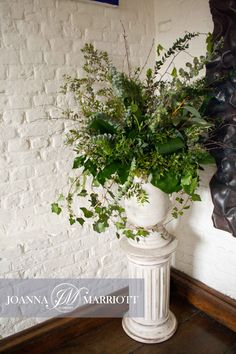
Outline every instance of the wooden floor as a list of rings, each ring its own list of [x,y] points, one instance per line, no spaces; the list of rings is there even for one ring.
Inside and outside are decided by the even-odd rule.
[[[75,354],[79,353],[84,354],[132,354],[130,353],[139,354],[222,354],[236,354],[236,334],[218,323],[186,302],[183,298],[175,297],[171,302],[171,308],[178,320],[179,326],[175,335],[169,340],[163,343],[158,344],[146,345],[137,342],[129,338],[124,332],[121,326],[121,318],[111,319],[111,321],[69,342],[59,349],[50,352],[50,354]]]

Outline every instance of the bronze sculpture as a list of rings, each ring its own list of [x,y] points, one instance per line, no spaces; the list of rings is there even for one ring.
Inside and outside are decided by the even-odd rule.
[[[216,43],[223,39],[222,46],[218,49],[216,57],[206,66],[206,77],[211,88],[213,88],[214,94],[209,104],[208,109],[210,115],[214,120],[216,127],[210,145],[212,155],[216,158],[217,171],[210,181],[210,187],[214,207],[212,219],[216,228],[229,232],[236,237],[236,0],[210,0],[210,7],[214,25],[213,38],[213,42]]]

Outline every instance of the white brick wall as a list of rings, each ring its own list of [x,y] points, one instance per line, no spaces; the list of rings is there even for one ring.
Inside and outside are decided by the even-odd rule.
[[[115,8],[86,3],[75,0],[0,0],[0,7],[0,147],[0,277],[78,277],[82,276],[115,277],[127,275],[126,263],[113,230],[104,235],[94,234],[90,228],[81,229],[79,225],[71,227],[65,218],[54,215],[50,210],[50,204],[57,196],[62,186],[66,187],[68,175],[73,160],[73,156],[70,149],[66,149],[63,144],[64,125],[62,121],[49,122],[46,114],[53,111],[60,102],[59,90],[63,75],[69,73],[75,74],[81,67],[81,48],[86,41],[93,41],[98,48],[108,50],[117,65],[122,66],[125,53],[120,20],[124,23],[129,37],[130,50],[137,54],[132,59],[133,65],[140,65],[144,63],[154,35],[153,0],[121,0],[120,8]],[[0,324],[0,335],[6,336],[31,325],[36,321],[28,319],[24,321],[1,319]]]
[[[73,158],[70,149],[66,149],[63,144],[63,130],[69,128],[70,124],[64,125],[62,121],[50,122],[47,118],[47,112],[57,117],[59,112],[54,107],[60,106],[61,98],[58,93],[63,74],[74,74],[79,71],[81,64],[81,56],[80,49],[86,41],[93,41],[98,48],[108,50],[117,66],[122,67],[125,53],[120,20],[124,23],[129,38],[131,58],[134,65],[142,65],[150,48],[153,37],[157,36],[157,40],[167,46],[180,34],[187,30],[208,31],[212,28],[207,0],[196,1],[192,0],[121,0],[120,8],[115,8],[80,2],[79,0],[0,0],[0,175],[0,277],[78,277],[83,276],[114,277],[127,276],[126,261],[112,230],[105,235],[94,234],[89,227],[83,228],[69,226],[67,219],[51,214],[50,204],[57,196],[62,186],[66,187],[68,174]],[[177,268],[201,280],[220,291],[236,298],[235,261],[236,241],[224,233],[213,229],[210,219],[212,207],[206,181],[202,188],[203,202],[194,206],[178,224],[171,226],[180,241],[176,259]],[[6,336],[35,324],[35,320],[27,319],[23,321],[10,319],[0,320],[0,335]],[[204,49],[201,40],[192,49],[197,55]],[[210,172],[204,178],[209,179]]]
[[[185,212],[184,216],[180,220],[169,225],[169,230],[179,238],[179,244],[176,255],[176,268],[190,275],[217,290],[236,299],[236,238],[234,238],[228,233],[215,229],[212,223],[211,218],[213,207],[209,189],[209,182],[214,172],[214,168],[207,167],[202,175],[202,179],[200,191],[202,202],[198,202],[194,203],[191,209]],[[165,47],[172,44],[175,39],[186,31],[211,32],[213,27],[209,7],[208,0],[165,0],[164,2],[160,0],[155,0],[156,26],[156,34],[157,42],[163,43]],[[198,55],[204,54],[205,48],[204,35],[191,45],[191,53]],[[182,65],[188,57],[180,57],[177,62],[177,65]]]

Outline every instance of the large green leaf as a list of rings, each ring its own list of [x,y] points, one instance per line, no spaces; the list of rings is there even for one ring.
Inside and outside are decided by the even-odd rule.
[[[115,126],[108,121],[108,117],[103,113],[96,113],[93,117],[89,125],[89,128],[101,134],[112,134],[116,133],[117,130]]]
[[[115,173],[116,173],[121,166],[120,162],[114,162],[109,165],[108,165],[102,170],[97,174],[97,180],[102,184],[104,184],[106,180],[107,179],[108,179]]]
[[[210,127],[208,128],[212,127],[212,123],[208,122],[205,120],[201,118],[192,118],[191,121],[192,122],[196,125],[201,126]]]
[[[159,171],[152,171],[152,176],[151,183],[156,187],[160,189],[164,192],[168,194],[181,190],[180,181],[179,177],[175,174],[173,173],[169,173],[164,176],[160,176],[158,172]]]
[[[178,137],[172,139],[170,139],[165,143],[160,143],[156,144],[156,147],[159,154],[167,154],[175,152],[183,148],[184,148],[185,145],[182,139]]]
[[[78,156],[74,159],[73,166],[72,168],[74,169],[78,169],[76,168],[82,167],[86,159],[84,156]]]
[[[120,167],[117,172],[120,180],[121,184],[124,184],[127,180],[129,175],[130,167],[131,166],[121,164]]]
[[[94,176],[96,175],[97,171],[97,167],[92,161],[88,159],[84,164],[83,167],[84,165],[85,170],[89,171],[90,174]]]
[[[199,119],[201,119],[201,115],[200,114],[195,108],[191,106],[186,105],[182,108],[189,112],[195,117]]]

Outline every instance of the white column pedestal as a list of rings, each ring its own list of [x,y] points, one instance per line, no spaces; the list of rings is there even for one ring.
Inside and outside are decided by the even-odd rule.
[[[164,239],[159,232],[153,232],[146,238],[141,239],[140,242],[135,241],[125,238],[121,239],[121,246],[127,256],[129,264],[129,278],[144,278],[144,317],[140,318],[133,318],[128,316],[128,313],[124,316],[122,324],[125,331],[129,336],[137,341],[144,343],[156,343],[164,341],[168,339],[175,333],[177,326],[177,322],[175,316],[169,309],[170,273],[170,267],[172,255],[175,251],[177,246],[177,240],[164,230]],[[131,287],[128,295],[138,295],[131,292],[136,290]]]

